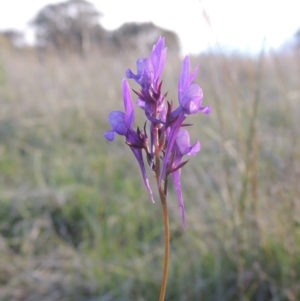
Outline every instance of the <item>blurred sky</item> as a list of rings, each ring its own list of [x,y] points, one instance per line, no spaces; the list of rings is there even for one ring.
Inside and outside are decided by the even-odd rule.
[[[184,53],[192,52],[196,53],[210,46],[214,46],[216,41],[225,49],[239,50],[245,52],[255,52],[260,50],[264,36],[267,48],[276,48],[292,38],[293,34],[300,28],[300,0],[275,1],[267,0],[152,0],[90,0],[104,15],[101,23],[106,28],[113,29],[128,21],[151,21],[160,26],[176,31],[180,38]],[[61,2],[53,0],[9,0],[0,2],[0,29],[14,28],[23,30],[28,29],[27,22],[34,17],[38,10],[47,4]],[[211,27],[202,15],[204,11],[208,17]],[[28,38],[32,39],[32,32],[28,32]]]

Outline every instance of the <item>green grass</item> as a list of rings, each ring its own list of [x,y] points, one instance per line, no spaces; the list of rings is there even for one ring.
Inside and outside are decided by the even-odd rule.
[[[71,55],[63,59],[49,54],[40,61],[33,52],[1,52],[0,61],[0,300],[73,300],[104,301],[157,300],[162,272],[163,244],[162,212],[155,189],[156,204],[152,204],[143,186],[138,165],[129,149],[119,137],[114,143],[107,143],[102,133],[108,129],[107,114],[114,109],[121,109],[121,82],[127,67],[134,67],[136,58],[145,54],[103,58],[100,54],[92,53],[84,59]],[[206,54],[192,59],[193,65],[200,63],[201,67],[197,81],[204,90],[204,104],[214,107],[210,116],[199,115],[190,117],[192,141],[201,140],[202,151],[183,168],[182,183],[187,215],[187,230],[183,232],[174,188],[170,185],[169,202],[171,237],[171,259],[166,301],[205,300],[209,301],[244,300],[298,300],[300,296],[300,222],[299,189],[300,151],[297,123],[300,115],[299,62],[296,55],[269,54],[262,58]],[[169,56],[164,77],[164,87],[176,104],[176,90],[181,62],[176,56]],[[143,118],[142,114],[136,121],[141,125]],[[154,185],[154,179],[149,171],[150,182]]]

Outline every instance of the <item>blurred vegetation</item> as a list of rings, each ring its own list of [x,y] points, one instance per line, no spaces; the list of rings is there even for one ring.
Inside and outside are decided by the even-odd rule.
[[[35,31],[36,39],[36,44],[40,51],[49,50],[53,51],[60,55],[72,52],[78,53],[83,56],[88,55],[91,50],[99,50],[103,53],[116,53],[121,49],[125,52],[134,49],[142,52],[151,51],[154,43],[156,42],[156,37],[160,35],[165,36],[169,41],[169,50],[179,53],[179,43],[177,35],[173,32],[159,27],[150,22],[146,23],[129,23],[123,24],[120,28],[109,31],[105,30],[99,22],[103,14],[97,10],[95,6],[91,2],[84,0],[68,0],[57,3],[47,5],[40,10],[30,23]],[[13,37],[10,33],[9,37]]]
[[[129,149],[120,137],[112,145],[103,138],[104,131],[109,129],[107,117],[112,109],[122,109],[121,82],[128,67],[135,69],[135,60],[147,53],[121,52],[117,55],[104,56],[96,50],[83,57],[72,53],[63,57],[45,51],[42,60],[34,49],[15,51],[2,46],[0,56],[0,300],[39,300],[140,301],[157,299],[162,274],[163,240],[162,215],[159,201],[152,205],[143,186],[138,165]],[[182,183],[187,212],[187,230],[183,232],[175,193],[172,187],[169,196],[169,204],[171,228],[171,259],[166,301],[204,300],[211,301],[242,300],[269,300],[292,301],[300,299],[300,151],[298,130],[300,113],[300,60],[297,50],[284,53],[271,52],[259,57],[249,57],[237,54],[227,55],[212,52],[192,58],[192,65],[201,64],[197,80],[204,90],[204,104],[214,107],[210,116],[199,115],[190,117],[192,141],[201,140],[202,151],[184,167]],[[182,62],[174,52],[168,57],[164,77],[164,90],[169,91],[168,98],[177,104],[177,82]],[[142,125],[143,114],[137,120],[137,125]]]

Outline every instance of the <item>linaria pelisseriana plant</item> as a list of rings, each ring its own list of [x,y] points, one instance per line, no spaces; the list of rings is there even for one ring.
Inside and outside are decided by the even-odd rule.
[[[116,134],[125,136],[125,141],[132,151],[138,162],[145,186],[154,204],[154,197],[147,176],[143,154],[144,150],[147,163],[155,175],[157,186],[163,209],[165,233],[165,253],[164,268],[159,301],[164,301],[167,281],[170,244],[169,226],[167,206],[168,175],[172,176],[178,199],[182,220],[183,228],[185,228],[185,211],[180,180],[181,168],[187,163],[182,157],[195,155],[201,150],[199,141],[190,146],[190,139],[187,128],[190,124],[184,123],[187,117],[200,112],[207,114],[211,113],[211,108],[201,106],[203,95],[201,87],[193,83],[198,71],[198,65],[193,72],[190,72],[190,61],[188,56],[184,59],[178,85],[178,107],[174,109],[173,103],[166,100],[167,94],[162,92],[162,83],[161,76],[165,64],[167,48],[165,46],[165,40],[161,37],[154,46],[150,57],[137,59],[137,75],[129,69],[125,72],[128,79],[132,79],[140,85],[140,91],[134,91],[137,96],[137,106],[143,110],[148,121],[148,130],[146,121],[143,127],[134,129],[135,113],[129,84],[125,78],[122,83],[124,107],[125,111],[114,111],[109,114],[109,122],[112,129],[104,134],[107,140],[113,141]]]

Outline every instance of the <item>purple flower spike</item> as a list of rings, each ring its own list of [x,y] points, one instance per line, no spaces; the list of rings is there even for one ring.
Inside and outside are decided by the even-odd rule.
[[[142,88],[146,89],[158,81],[161,76],[165,64],[166,54],[167,48],[164,47],[165,43],[165,39],[160,37],[158,41],[154,46],[151,54],[149,58],[144,58],[138,59],[136,64],[137,66],[137,72],[136,76],[129,68],[126,72],[127,77],[135,80]]]
[[[142,150],[145,144],[146,135],[142,136],[132,129],[135,117],[129,84],[126,80],[123,80],[122,87],[123,85],[123,98],[125,113],[120,111],[112,111],[109,116],[109,122],[113,129],[104,133],[105,138],[110,141],[113,141],[116,133],[126,137],[126,142],[130,147],[136,158],[139,164],[144,182],[145,186],[148,191],[152,201],[154,204],[153,194],[147,176],[142,154]]]
[[[195,155],[199,152],[201,147],[199,142],[196,142],[194,145],[190,146],[190,139],[188,131],[184,129],[179,129],[176,140],[174,146],[173,151],[171,151],[175,153],[175,158],[171,167],[176,170],[172,173],[172,176],[174,184],[178,199],[179,206],[181,214],[183,227],[185,230],[185,212],[181,186],[180,180],[181,172],[181,168],[177,168],[182,162],[184,154],[190,156]]]
[[[201,112],[208,115],[211,111],[210,106],[202,107],[203,92],[200,86],[193,83],[198,73],[199,66],[197,65],[193,72],[190,69],[190,60],[187,55],[183,62],[178,84],[178,106],[174,108],[174,102],[166,100],[168,93],[165,93],[162,88],[163,84],[161,77],[165,65],[167,49],[165,46],[165,39],[161,36],[154,46],[149,57],[138,59],[136,63],[136,74],[129,69],[126,72],[126,77],[133,80],[140,86],[138,90],[133,90],[136,95],[137,105],[144,113],[147,119],[142,128],[138,127],[134,131],[133,126],[135,119],[135,114],[129,85],[127,81],[123,79],[123,99],[125,112],[119,111],[110,112],[109,120],[112,129],[104,134],[107,140],[113,141],[116,134],[125,136],[127,145],[129,146],[138,162],[142,175],[145,186],[153,203],[154,200],[147,175],[143,155],[146,155],[146,162],[155,175],[159,177],[158,183],[160,195],[166,197],[168,188],[167,181],[168,176],[172,175],[180,209],[183,227],[185,229],[185,211],[180,180],[182,167],[188,162],[182,158],[186,155],[191,157],[200,151],[200,142],[190,145],[190,138],[186,127],[191,124],[184,122],[187,117]],[[148,140],[147,131],[150,135]]]

